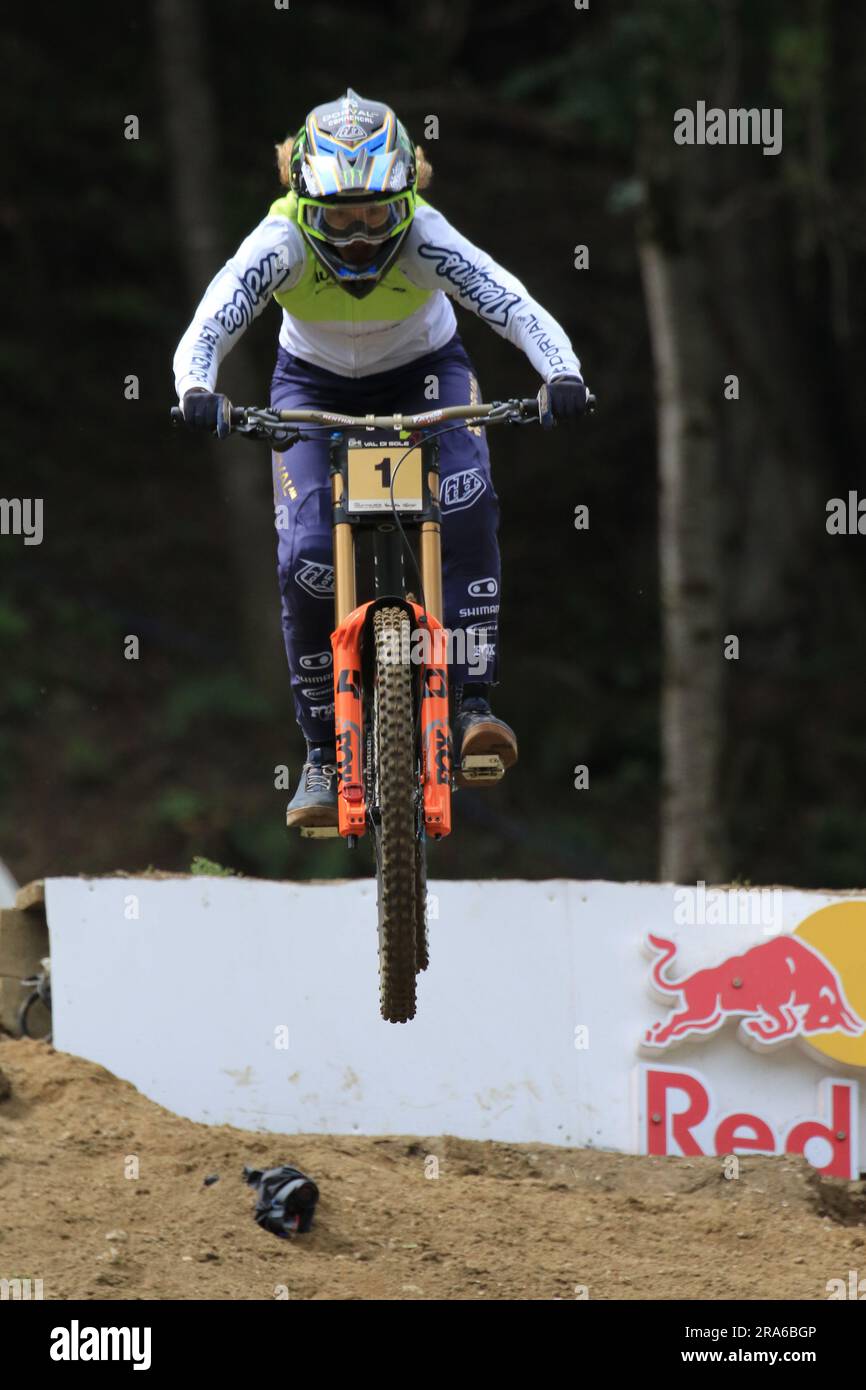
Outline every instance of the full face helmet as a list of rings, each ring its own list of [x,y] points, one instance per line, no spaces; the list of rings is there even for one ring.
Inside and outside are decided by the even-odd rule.
[[[294,143],[291,160],[291,185],[298,198],[298,223],[316,257],[343,288],[360,299],[370,292],[380,280],[396,256],[412,222],[416,206],[416,165],[414,148],[406,130],[390,107],[361,98],[350,87],[342,98],[312,109]]]

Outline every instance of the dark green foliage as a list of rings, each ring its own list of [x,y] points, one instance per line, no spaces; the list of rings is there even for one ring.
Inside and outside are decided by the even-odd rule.
[[[431,853],[431,876],[654,876],[659,788],[659,608],[656,541],[654,388],[635,247],[638,130],[649,103],[662,111],[716,95],[729,72],[747,103],[785,106],[785,158],[743,160],[744,217],[765,197],[780,211],[754,223],[755,245],[778,265],[813,365],[764,405],[767,430],[786,431],[785,398],[812,392],[820,402],[823,448],[810,465],[827,497],[860,485],[864,408],[862,74],[863,23],[826,3],[647,0],[577,12],[567,3],[408,7],[393,0],[359,12],[339,3],[274,8],[208,0],[208,66],[217,108],[224,254],[232,252],[278,191],[271,148],[315,104],[346,86],[394,100],[418,139],[427,113],[440,116],[440,140],[427,146],[437,172],[430,198],[469,236],[516,272],[569,329],[602,404],[596,422],[575,433],[495,435],[492,446],[503,515],[503,682],[495,707],[519,732],[522,761],[497,792],[461,792],[455,803],[456,835]],[[213,873],[226,858],[244,873],[302,877],[368,874],[367,850],[286,838],[274,767],[301,764],[289,693],[275,710],[244,669],[240,610],[227,561],[228,519],[207,451],[170,433],[171,355],[192,309],[178,254],[151,7],[113,6],[99,25],[73,6],[44,14],[23,11],[3,45],[2,108],[13,153],[0,201],[8,289],[0,365],[4,405],[3,496],[44,496],[47,535],[38,549],[0,536],[0,853],[21,878],[147,863]],[[864,577],[859,538],[838,539],[805,556],[791,583],[790,614],[766,640],[784,636],[795,655],[779,666],[748,643],[729,693],[726,805],[732,869],[753,880],[843,885],[863,878]],[[485,394],[526,394],[536,387],[525,361],[480,323],[460,323]],[[278,313],[270,308],[247,337],[263,402],[275,353]],[[267,454],[250,448],[246,466],[262,473],[262,508],[270,508]],[[590,271],[571,268],[576,243],[590,245]],[[589,764],[590,790],[573,789],[573,766]],[[140,116],[141,140],[123,140],[126,114]],[[576,504],[590,506],[590,530],[573,530]],[[848,286],[848,337],[841,336],[838,299]],[[126,374],[140,377],[141,400],[124,400]],[[140,660],[123,659],[126,635],[140,637]],[[746,506],[729,497],[735,534]],[[334,43],[352,14],[352,44]],[[202,290],[218,267],[201,264]]]

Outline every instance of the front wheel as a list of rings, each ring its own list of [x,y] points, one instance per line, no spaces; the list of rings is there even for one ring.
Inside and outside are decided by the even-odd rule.
[[[419,893],[419,846],[416,834],[418,786],[412,672],[410,657],[411,624],[403,608],[381,608],[374,613],[373,736],[375,811],[373,821],[377,874],[379,934],[380,1006],[382,1017],[389,1022],[406,1022],[415,1016]]]
[[[416,905],[416,969],[418,973],[427,970],[429,963],[429,941],[427,919],[426,841],[422,833],[416,837],[415,883]]]
[[[18,1010],[17,1019],[19,1034],[20,1038],[32,1038],[49,1043],[52,1041],[52,1029],[50,1007],[50,1000],[37,990],[35,990],[25,998]],[[36,1009],[38,1018],[38,1008],[39,1004],[48,1014],[48,1025],[47,1032],[41,1034],[31,1031],[30,1024],[31,1013]]]

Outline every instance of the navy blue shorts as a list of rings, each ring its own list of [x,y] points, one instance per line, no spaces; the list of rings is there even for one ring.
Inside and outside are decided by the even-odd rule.
[[[306,738],[320,742],[333,737],[333,698],[330,635],[334,625],[334,582],[328,443],[325,433],[322,438],[302,441],[284,454],[273,454],[274,497],[277,508],[278,566],[284,636],[298,723]],[[444,624],[453,633],[463,630],[469,652],[475,652],[470,669],[463,661],[451,663],[451,681],[458,684],[467,678],[496,682],[500,577],[498,537],[499,504],[493,486],[485,433],[463,427],[441,435],[440,442]],[[282,409],[311,408],[358,414],[416,413],[428,409],[470,403],[474,380],[473,367],[457,333],[446,346],[397,369],[356,379],[343,377],[303,361],[280,348],[271,387],[271,406]],[[487,669],[479,669],[478,652],[483,651]],[[451,649],[459,656],[464,649],[458,639]]]

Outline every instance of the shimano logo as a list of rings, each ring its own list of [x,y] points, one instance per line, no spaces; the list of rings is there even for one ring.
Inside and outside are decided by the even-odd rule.
[[[474,652],[477,663],[482,663],[485,671],[495,659],[496,653],[496,640],[497,630],[495,621],[491,623],[478,622],[467,624],[465,629],[468,641]]]
[[[467,607],[459,609],[459,615],[461,619],[474,617],[491,616],[497,615],[499,611],[499,605],[478,605],[471,607]]]
[[[318,598],[331,598],[334,593],[334,566],[310,560],[305,560],[301,556],[301,564],[294,577],[297,584],[312,596]]]
[[[448,511],[452,512],[470,507],[486,489],[486,481],[477,469],[469,469],[451,475],[443,481],[441,492],[441,508],[443,512]]]
[[[498,583],[494,576],[469,583],[468,588],[468,594],[472,597],[491,597],[498,594]]]
[[[299,662],[300,666],[305,670],[322,669],[331,665],[332,661],[332,653],[326,650],[315,654],[300,657]]]
[[[436,274],[452,283],[461,297],[476,306],[479,316],[492,323],[506,326],[512,309],[521,302],[519,295],[504,288],[485,270],[473,265],[457,252],[427,243],[418,246],[418,254],[428,260],[436,262]]]

